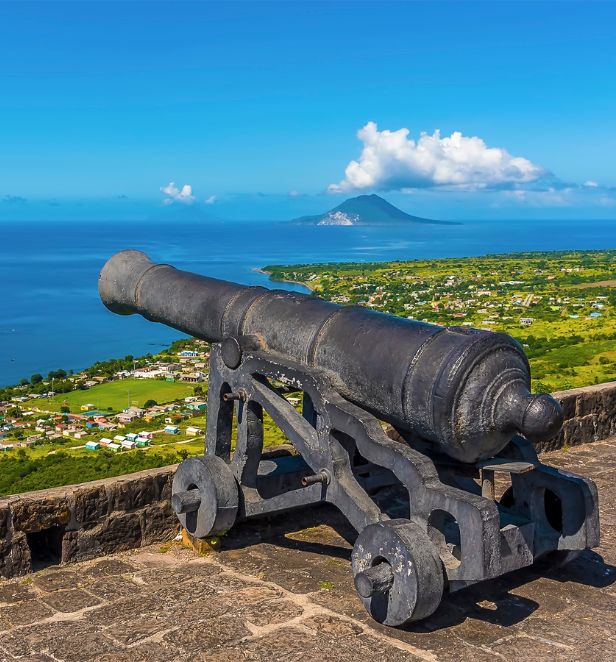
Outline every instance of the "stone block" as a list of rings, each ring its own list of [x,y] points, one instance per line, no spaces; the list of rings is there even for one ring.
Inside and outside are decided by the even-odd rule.
[[[42,598],[47,605],[59,612],[67,614],[76,612],[102,604],[99,599],[86,591],[81,589],[68,589],[46,594]]]
[[[578,443],[590,443],[597,440],[598,436],[596,432],[596,416],[591,414],[578,419],[579,433],[579,439]]]
[[[562,431],[563,438],[564,440],[564,444],[571,446],[581,443],[579,440],[579,424],[577,418],[572,418],[564,421]]]
[[[613,416],[610,416],[609,412],[602,410],[595,417],[595,433],[598,439],[602,439],[606,438],[610,436],[611,428],[613,420]]]
[[[584,417],[590,415],[596,415],[601,410],[603,398],[601,392],[591,389],[587,390],[579,389],[576,398],[576,417]]]
[[[64,568],[56,567],[45,572],[36,574],[33,580],[33,585],[42,592],[49,593],[63,591],[76,588],[80,583],[80,575],[74,571]]]
[[[36,497],[32,494],[15,500],[11,503],[13,526],[15,530],[29,533],[39,531],[57,526],[66,526],[71,518],[71,512],[67,498],[64,492]]]
[[[79,531],[75,560],[81,560],[125,550],[133,549],[140,546],[142,536],[140,518],[140,513],[121,513],[115,512],[97,526],[88,530]]]
[[[103,485],[86,485],[76,490],[73,496],[73,522],[71,522],[71,528],[90,528],[98,523],[101,518],[106,517],[109,511],[109,502],[107,496],[107,491]]]
[[[62,564],[73,561],[76,557],[78,552],[78,539],[79,535],[77,530],[65,532],[62,540],[61,557]]]
[[[25,574],[31,571],[31,558],[30,551],[25,534],[20,532],[14,533],[0,545],[0,577],[9,578]]]
[[[158,484],[158,498],[162,501],[170,501],[171,497],[172,482],[177,465],[166,468],[170,471],[168,471],[155,477]]]
[[[606,388],[602,389],[601,393],[602,397],[602,410],[608,414],[616,422],[616,382],[614,385],[610,388]]]
[[[562,409],[563,409],[564,419],[567,420],[574,418],[576,414],[576,395],[568,392],[554,394],[556,399],[560,402]]]
[[[160,501],[149,505],[144,508],[141,513],[142,545],[147,545],[173,539],[179,530],[179,522],[175,513],[172,509],[169,501]]]
[[[8,501],[4,502],[0,502],[0,542],[8,537],[11,527],[11,512],[9,506]]]
[[[143,507],[157,500],[157,484],[153,476],[148,474],[139,474],[138,476],[132,477],[119,478],[112,481],[108,481],[106,485],[107,498],[109,503],[109,511],[133,511]]]
[[[555,436],[549,439],[540,442],[534,443],[535,450],[539,453],[543,453],[552,451],[561,448],[565,443],[565,433],[564,429],[560,429],[562,430]]]

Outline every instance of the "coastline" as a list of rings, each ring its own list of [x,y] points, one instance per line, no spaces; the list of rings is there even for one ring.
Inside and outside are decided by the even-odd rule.
[[[252,269],[253,272],[262,274],[267,276],[270,281],[274,283],[278,282],[282,282],[294,284],[302,286],[308,289],[312,293],[316,290],[305,282],[293,280],[281,279],[276,279],[272,278],[271,274],[261,268],[256,267]]]
[[[194,223],[182,222],[174,224],[172,246],[164,224],[152,224],[145,233],[143,226],[123,222],[87,223],[76,236],[72,222],[42,223],[35,225],[20,223],[2,223],[4,241],[0,247],[0,292],[4,305],[0,328],[2,347],[0,359],[0,384],[14,384],[35,373],[45,373],[60,368],[77,370],[105,358],[152,353],[183,334],[165,326],[109,315],[99,300],[96,288],[99,270],[110,255],[127,246],[151,252],[156,261],[175,264],[224,280],[298,291],[321,293],[321,280],[309,282],[302,271],[276,269],[276,276],[308,282],[300,284],[268,282],[270,275],[251,271],[253,266],[364,263],[470,257],[523,252],[594,251],[614,246],[614,221],[509,222],[505,233],[500,223],[466,223],[450,235],[434,231],[435,226],[392,227],[386,231],[371,227],[330,228],[326,237],[320,229],[269,223],[244,224],[233,228],[222,224],[208,225],[205,232],[196,232]],[[230,241],[238,246],[237,251],[229,251]],[[43,286],[46,296],[39,296]]]

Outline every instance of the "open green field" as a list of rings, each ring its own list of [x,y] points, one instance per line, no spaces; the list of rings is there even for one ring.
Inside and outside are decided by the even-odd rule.
[[[155,400],[158,404],[162,404],[182,399],[193,394],[193,385],[177,382],[170,382],[155,380],[139,380],[131,378],[110,382],[84,390],[78,390],[63,394],[59,394],[51,399],[36,399],[23,404],[24,408],[34,408],[50,411],[59,412],[63,406],[68,406],[72,413],[80,413],[82,405],[93,404],[95,410],[118,412],[130,406],[142,407],[147,400]]]

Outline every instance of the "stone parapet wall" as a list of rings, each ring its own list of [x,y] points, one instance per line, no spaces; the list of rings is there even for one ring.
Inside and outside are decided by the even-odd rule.
[[[537,445],[537,451],[544,452],[558,449],[568,446],[590,443],[616,435],[616,381],[596,385],[557,392],[552,395],[561,403],[564,413],[564,422],[562,430],[556,437]]]
[[[176,465],[93,482],[23,494],[0,499],[0,577],[10,577],[26,573],[42,565],[84,560],[171,539],[177,534],[179,525],[176,516],[170,506],[171,485]],[[537,447],[539,453],[596,441],[616,435],[616,382],[554,393],[564,408],[565,421],[561,434]],[[44,558],[45,554],[55,558]]]
[[[43,565],[84,560],[167,540],[175,536],[179,527],[176,516],[170,506],[171,485],[176,465],[87,483],[27,493],[0,499],[0,577],[9,577],[24,574]]]

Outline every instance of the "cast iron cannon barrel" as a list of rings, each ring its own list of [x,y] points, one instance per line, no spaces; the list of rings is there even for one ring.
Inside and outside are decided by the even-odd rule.
[[[259,336],[264,349],[329,374],[336,389],[348,399],[399,428],[433,443],[444,453],[463,462],[473,462],[496,455],[517,432],[536,442],[556,435],[562,424],[562,409],[550,395],[531,395],[529,364],[519,343],[506,334],[464,327],[444,327],[380,313],[358,306],[341,306],[307,294],[245,286],[184,271],[165,264],[154,264],[142,251],[126,250],[111,256],[99,276],[99,292],[104,305],[117,314],[139,314],[152,321],[159,322],[211,343],[244,336]]]

